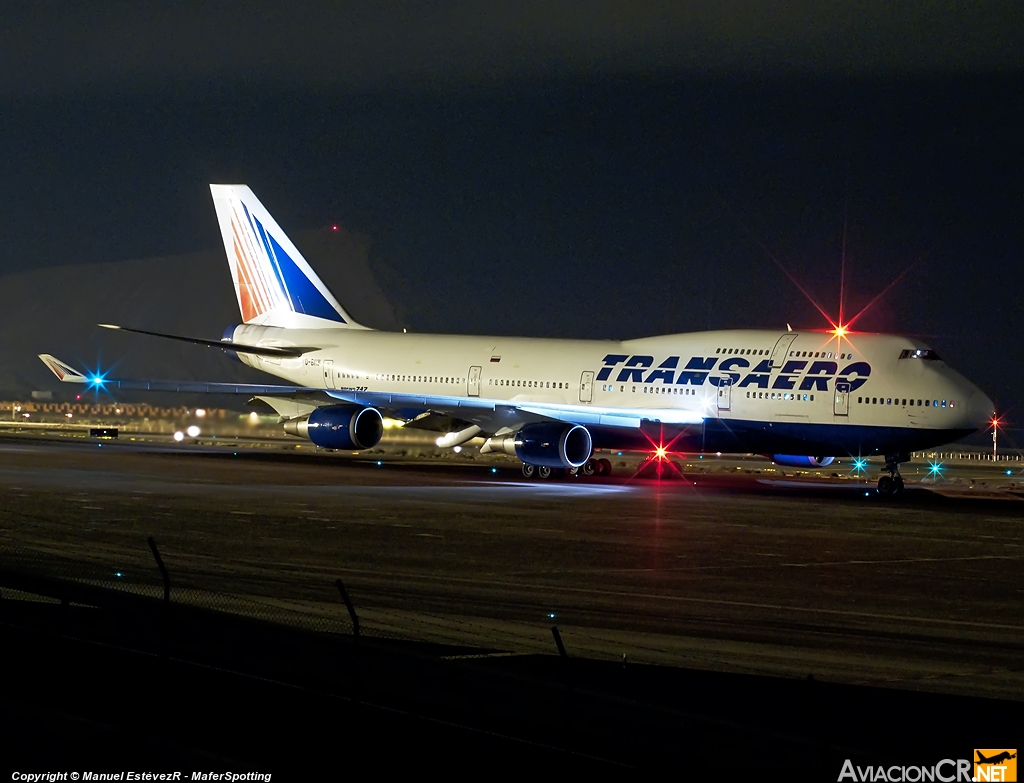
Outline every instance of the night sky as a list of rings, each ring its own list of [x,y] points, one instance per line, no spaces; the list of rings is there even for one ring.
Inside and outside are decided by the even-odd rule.
[[[292,235],[336,222],[370,240],[372,268],[410,330],[605,338],[729,327],[824,327],[826,322],[780,266],[836,317],[845,245],[845,314],[851,315],[892,284],[854,327],[919,335],[994,398],[1016,423],[1024,422],[1024,369],[1016,330],[1024,319],[1024,150],[1024,11],[1019,3],[787,3],[709,3],[705,12],[665,3],[347,3],[334,10],[304,3],[170,4],[163,11],[112,2],[76,6],[45,2],[5,14],[0,37],[0,274],[42,267],[148,257],[220,247],[208,182],[246,182]]]

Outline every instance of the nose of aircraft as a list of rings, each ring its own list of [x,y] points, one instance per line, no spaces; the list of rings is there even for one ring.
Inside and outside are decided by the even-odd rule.
[[[970,397],[968,401],[968,418],[970,425],[977,429],[986,428],[991,422],[995,414],[994,404],[991,400],[984,392],[977,390]]]

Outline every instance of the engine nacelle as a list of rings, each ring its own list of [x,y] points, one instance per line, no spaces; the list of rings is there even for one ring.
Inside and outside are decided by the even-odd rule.
[[[590,457],[593,451],[592,439],[588,430],[583,426],[574,424],[538,423],[524,426],[515,436],[514,445],[515,454],[523,463],[559,468],[574,468],[582,466]]]
[[[823,467],[830,466],[836,457],[814,456],[788,455],[775,454],[777,455],[772,455],[772,459],[775,463],[783,466],[808,468]]]
[[[361,450],[371,448],[379,443],[383,434],[383,418],[376,408],[345,405],[331,405],[317,408],[307,418],[284,422],[285,433],[308,438],[319,447],[346,450]]]

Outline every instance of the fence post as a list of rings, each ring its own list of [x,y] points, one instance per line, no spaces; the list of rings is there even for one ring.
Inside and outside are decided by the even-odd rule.
[[[567,659],[567,653],[564,646],[557,626],[552,626],[551,631],[560,656],[563,659]]]
[[[359,619],[346,589],[340,577],[335,583],[340,593],[349,614],[352,623],[354,640],[358,641],[360,633]]]
[[[164,596],[164,602],[169,604],[170,596],[170,584],[169,575],[166,568],[153,537],[151,535],[147,540],[155,559],[163,580]]]

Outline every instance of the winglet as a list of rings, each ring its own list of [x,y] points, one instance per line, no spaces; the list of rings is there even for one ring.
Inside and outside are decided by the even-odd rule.
[[[59,381],[73,383],[87,383],[88,381],[84,375],[63,362],[48,354],[40,354],[39,357],[44,364],[52,371]]]

